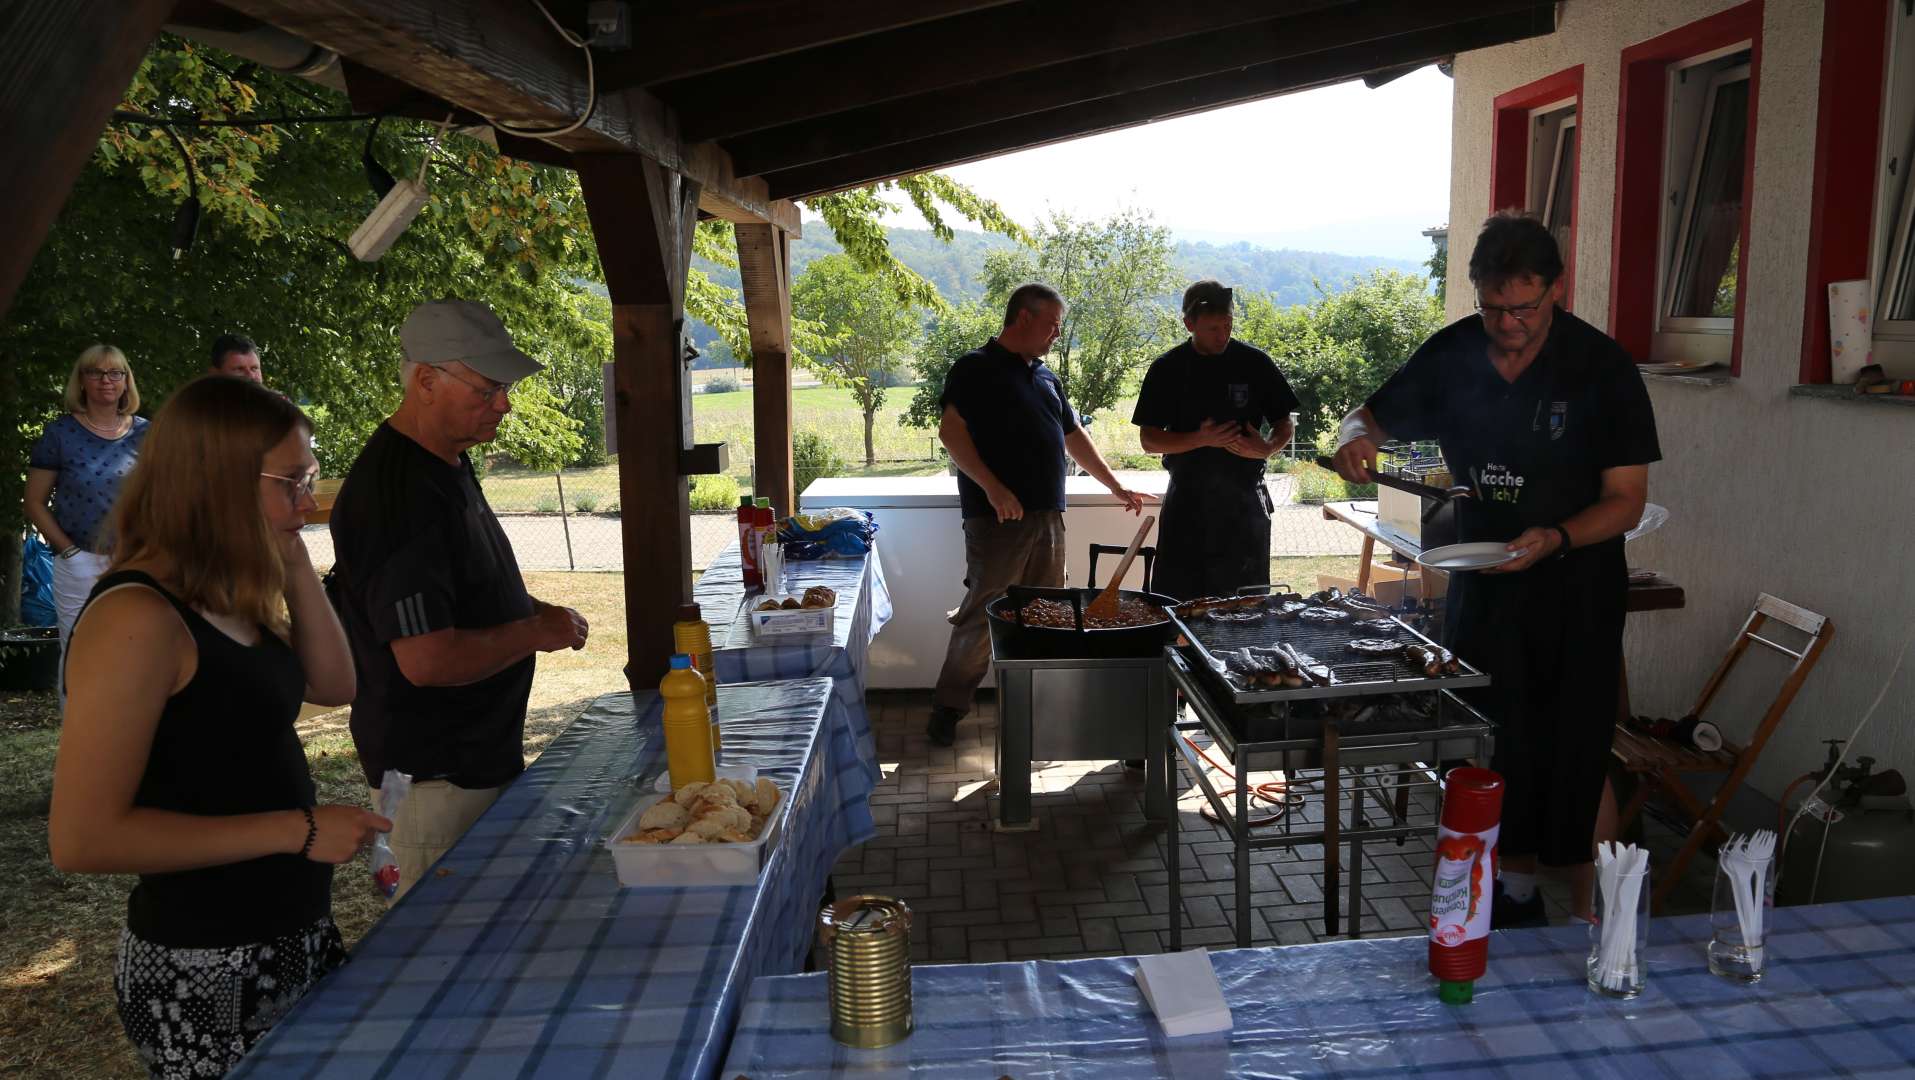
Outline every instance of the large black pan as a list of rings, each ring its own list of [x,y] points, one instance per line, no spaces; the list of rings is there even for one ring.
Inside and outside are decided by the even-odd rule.
[[[1162,621],[1138,626],[1099,629],[1084,626],[1083,613],[1100,591],[1094,575],[1099,554],[1123,555],[1125,547],[1092,544],[1088,588],[1045,588],[1016,585],[986,607],[995,656],[1004,659],[1104,659],[1156,657],[1176,636],[1175,624],[1166,616]],[[1057,600],[1072,607],[1077,622],[1075,627],[1060,628],[1025,623],[1020,616],[1024,606],[1037,599]],[[1177,603],[1176,599],[1149,591],[1155,550],[1146,546],[1138,551],[1144,562],[1143,591],[1121,590],[1118,598],[1139,598],[1167,610]]]

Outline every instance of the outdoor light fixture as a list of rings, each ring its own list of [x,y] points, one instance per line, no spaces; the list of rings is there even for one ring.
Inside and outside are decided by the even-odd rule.
[[[189,196],[177,208],[171,231],[171,245],[174,260],[179,260],[192,245],[195,239],[202,208],[197,197],[196,171],[183,143],[170,127],[161,127],[162,131],[173,141],[181,156],[189,183]]]
[[[349,237],[347,244],[355,257],[364,262],[376,262],[405,231],[430,199],[424,180],[437,139],[427,147],[416,179],[395,180],[372,156],[372,139],[379,121],[375,120],[362,157],[369,183],[382,197],[373,212]],[[441,127],[441,136],[451,119],[450,115]]]

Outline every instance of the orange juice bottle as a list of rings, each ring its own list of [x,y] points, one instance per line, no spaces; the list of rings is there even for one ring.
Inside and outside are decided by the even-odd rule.
[[[711,718],[711,740],[714,753],[721,749],[713,648],[709,625],[703,621],[700,606],[692,603],[681,605],[678,610],[678,619],[673,626],[675,648],[691,657],[693,666],[706,681],[706,702]]]
[[[663,726],[671,785],[674,790],[694,782],[712,782],[715,777],[710,715],[707,707],[704,681],[686,654],[675,654],[670,661],[670,668],[661,683],[659,691],[664,700]]]

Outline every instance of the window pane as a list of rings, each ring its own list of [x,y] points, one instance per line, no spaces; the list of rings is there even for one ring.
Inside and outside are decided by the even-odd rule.
[[[1548,202],[1548,219],[1545,224],[1556,240],[1565,267],[1571,265],[1573,260],[1573,187],[1578,149],[1579,127],[1571,124],[1564,133],[1554,171],[1552,190]]]
[[[1736,265],[1740,237],[1749,82],[1744,78],[1721,86],[1716,91],[1689,216],[1669,314],[1678,317],[1734,317],[1737,288]]]

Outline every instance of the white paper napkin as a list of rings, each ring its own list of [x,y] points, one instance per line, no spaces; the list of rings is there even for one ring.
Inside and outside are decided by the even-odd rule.
[[[1139,957],[1136,978],[1143,995],[1169,1036],[1175,1037],[1231,1029],[1232,1019],[1206,949],[1199,948],[1188,951]]]

